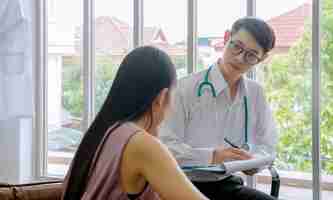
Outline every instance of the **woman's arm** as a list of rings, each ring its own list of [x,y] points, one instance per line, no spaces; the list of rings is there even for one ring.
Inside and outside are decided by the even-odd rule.
[[[158,139],[148,134],[140,133],[133,136],[129,142],[127,147],[128,153],[128,158],[132,158],[131,161],[133,165],[137,168],[139,174],[143,176],[149,183],[154,190],[159,193],[160,197],[166,200],[182,200],[186,199],[193,200],[207,200],[207,198],[200,193],[192,184],[178,166],[176,160],[172,156],[166,146],[161,143]]]

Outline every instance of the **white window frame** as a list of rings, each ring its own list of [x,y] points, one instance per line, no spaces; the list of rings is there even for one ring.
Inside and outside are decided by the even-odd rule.
[[[40,177],[45,176],[47,168],[47,133],[47,112],[47,58],[48,54],[47,41],[47,6],[46,1],[42,0],[36,0],[34,3],[34,18],[36,22],[34,25],[34,41],[35,45],[33,46],[34,54],[34,63],[36,67],[34,70],[34,97],[34,106],[35,114],[33,118],[34,130],[35,134],[33,140],[34,146],[33,152],[37,152],[33,156],[35,162],[33,162],[33,175],[36,177]]]
[[[34,150],[35,154],[34,175],[40,177],[47,175],[47,55],[48,57],[47,46],[47,7],[47,0],[35,0],[34,5],[36,23],[34,27],[35,36],[34,37],[35,42],[34,51],[34,60],[36,68],[34,71],[35,83],[34,129],[36,134],[34,139],[35,145]],[[312,6],[312,89],[312,140],[313,182],[313,200],[321,200],[321,189],[320,184],[321,180],[320,165],[320,41],[320,0],[313,0]],[[94,82],[95,62],[94,11],[94,0],[83,0],[83,19],[82,64],[84,72],[84,127],[86,130],[94,117],[94,96],[95,80]],[[187,28],[188,32],[187,39],[187,69],[188,73],[194,73],[197,62],[197,8],[198,0],[187,0]],[[134,16],[133,46],[137,47],[143,44],[143,19],[144,15],[143,6],[144,0],[134,0]],[[246,0],[247,16],[255,16],[256,0]],[[250,73],[250,77],[255,77],[254,73]]]

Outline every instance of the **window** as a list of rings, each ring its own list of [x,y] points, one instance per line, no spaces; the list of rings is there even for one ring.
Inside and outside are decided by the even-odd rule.
[[[333,51],[333,20],[332,16],[333,6],[332,1],[326,0],[322,0],[321,27],[321,59],[321,88],[320,92],[321,100],[321,113],[320,118],[321,136],[320,134],[321,142],[321,148],[322,170],[323,192],[324,196],[329,193],[332,195],[333,194],[332,190],[333,178],[333,123],[333,99],[332,101],[333,93]]]
[[[48,144],[47,173],[50,175],[62,175],[66,172],[70,162],[83,134],[82,120],[83,116],[83,72],[81,60],[81,38],[82,16],[82,0],[76,0],[70,1],[62,0],[57,0],[57,6],[54,12],[56,14],[53,22],[48,24],[48,28],[47,33],[48,41],[47,45],[48,49],[47,72],[47,94],[48,100],[47,104],[48,120]],[[49,0],[50,4],[55,1]]]
[[[306,0],[270,2],[259,0],[257,2],[257,16],[262,18],[268,22],[273,28],[277,37],[276,46],[269,59],[259,66],[257,66],[257,77],[264,87],[266,92],[266,95],[271,104],[277,124],[279,132],[278,157],[276,164],[282,179],[288,179],[289,184],[281,186],[281,198],[286,199],[312,199],[312,109],[312,65],[312,6],[311,2]],[[331,153],[329,149],[330,139],[329,125],[322,124],[322,144],[322,157],[327,159],[322,161],[323,172],[332,173],[330,159]],[[325,124],[329,118],[328,116],[321,118]],[[323,193],[323,200],[328,195],[333,195],[328,193]],[[329,177],[322,176],[322,181]]]
[[[208,3],[203,0],[198,0],[198,37],[197,46],[198,62],[196,67],[196,71],[200,71],[207,68],[217,60],[218,56],[221,56],[224,45],[224,36],[226,31],[231,29],[232,23],[239,18],[246,16],[246,1],[239,0],[226,2],[217,0],[211,1]]]
[[[116,3],[108,0],[95,0],[95,63],[95,80],[96,84],[95,93],[95,112],[99,111],[108,93],[118,68],[118,67],[125,56],[132,48],[133,39],[132,1],[128,0],[124,0]]]
[[[173,61],[176,66],[178,77],[182,77],[187,74],[186,61],[187,40],[186,39],[187,27],[186,23],[187,15],[186,11],[187,1],[185,0],[174,0],[164,1],[148,0],[144,0],[144,17],[143,40],[143,45],[152,45],[163,50],[170,55]]]
[[[188,1],[160,1],[148,0],[138,1],[138,8],[131,0],[127,0],[115,3],[107,0],[95,0],[91,2],[95,10],[95,16],[90,16],[95,25],[91,29],[95,37],[93,41],[94,55],[88,55],[95,59],[95,96],[93,103],[96,112],[98,112],[110,88],[116,71],[122,59],[133,47],[133,26],[133,13],[143,6],[144,23],[139,18],[139,23],[143,25],[143,39],[142,44],[155,46],[164,50],[172,57],[180,77],[187,74],[187,59],[192,56],[192,49],[187,49],[187,35],[197,35],[197,51],[198,59],[194,70],[199,71],[208,67],[219,55],[223,48],[225,31],[231,28],[232,23],[237,19],[247,15],[247,2],[256,3],[256,15],[272,25],[277,35],[277,45],[271,56],[264,63],[257,67],[256,77],[265,88],[267,98],[271,104],[278,125],[280,136],[277,165],[282,178],[288,177],[293,186],[283,185],[281,189],[282,198],[299,199],[311,199],[312,187],[312,109],[313,101],[311,92],[313,67],[312,54],[312,1],[306,0],[299,0],[291,1],[283,0],[274,2],[261,0],[253,1],[232,1],[227,4],[223,1],[209,1],[197,0],[197,21],[198,33],[188,33]],[[87,107],[84,103],[88,97],[84,96],[82,91],[91,85],[83,85],[83,72],[87,63],[81,63],[83,57],[81,45],[85,40],[82,36],[83,19],[90,13],[83,13],[83,0],[48,0],[48,27],[46,31],[48,36],[47,46],[48,50],[47,74],[48,104],[47,110],[48,118],[47,124],[48,148],[47,156],[48,166],[47,171],[49,175],[63,175],[66,171],[84,131],[82,119],[91,114],[82,111]],[[332,195],[332,159],[333,154],[332,115],[332,54],[332,4],[330,0],[322,0],[322,37],[321,60],[322,64],[321,97],[321,150],[323,182],[323,199]],[[259,188],[269,190],[260,180]]]

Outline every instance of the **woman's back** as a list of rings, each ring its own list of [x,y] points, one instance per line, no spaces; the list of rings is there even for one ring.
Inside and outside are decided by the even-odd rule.
[[[131,137],[142,130],[133,123],[128,122],[123,124],[116,128],[112,131],[109,131],[115,127],[110,128],[104,138],[95,155],[93,163],[89,174],[89,178],[85,192],[82,197],[83,200],[95,200],[118,199],[123,200],[128,199],[128,194],[123,191],[121,184],[121,162],[125,148],[129,141]],[[153,192],[148,184],[144,189],[143,193],[140,195],[140,199],[151,200],[155,199],[159,199],[157,194]]]

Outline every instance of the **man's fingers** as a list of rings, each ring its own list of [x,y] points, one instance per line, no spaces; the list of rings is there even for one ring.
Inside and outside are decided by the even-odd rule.
[[[239,154],[231,152],[231,156],[230,157],[235,160],[247,160],[250,159],[246,156]]]
[[[251,159],[252,157],[250,154],[243,150],[242,149],[232,148],[231,151],[232,153],[237,154],[241,156],[245,159]]]

